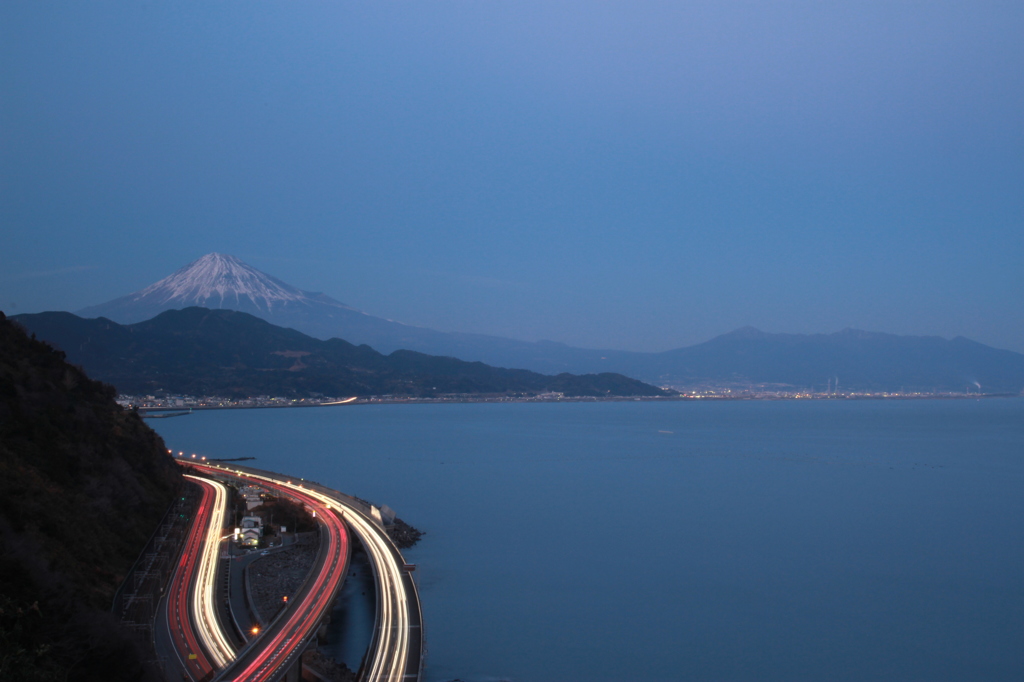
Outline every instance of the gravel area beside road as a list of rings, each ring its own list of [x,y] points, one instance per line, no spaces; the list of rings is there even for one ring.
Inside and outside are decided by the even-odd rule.
[[[265,624],[273,620],[284,604],[283,596],[293,599],[313,566],[319,547],[319,540],[315,535],[311,542],[291,545],[274,551],[254,562],[248,568],[248,578],[250,582],[250,590],[259,619]]]

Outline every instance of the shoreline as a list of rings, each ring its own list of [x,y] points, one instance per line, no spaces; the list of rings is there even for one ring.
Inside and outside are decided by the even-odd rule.
[[[215,405],[205,404],[199,400],[181,405],[136,405],[130,402],[122,403],[124,408],[137,410],[141,416],[161,417],[168,416],[187,416],[183,409],[193,412],[211,410],[313,408],[385,404],[453,404],[482,403],[568,403],[591,402],[673,402],[780,401],[943,400],[970,400],[998,398],[1018,398],[1023,394],[1003,393],[944,393],[822,394],[795,393],[791,394],[688,395],[668,396],[572,396],[532,396],[456,395],[432,397],[382,397],[376,396],[319,402],[305,401],[285,402],[282,398],[269,399],[262,403],[257,400],[232,401],[227,399],[206,399],[220,403]],[[174,415],[158,415],[162,412],[179,412]]]

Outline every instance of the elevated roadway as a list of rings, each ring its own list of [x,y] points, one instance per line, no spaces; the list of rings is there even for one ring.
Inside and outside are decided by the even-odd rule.
[[[227,498],[225,486],[218,482],[192,476],[187,476],[202,489],[202,495],[176,566],[171,578],[159,616],[163,621],[158,639],[168,641],[181,671],[193,680],[210,680],[217,670],[224,667],[235,655],[234,649],[225,638],[216,614],[214,595],[217,562]]]
[[[223,624],[219,621],[216,597],[218,565],[221,546],[224,539],[222,535],[226,513],[227,491],[223,483],[187,476],[202,485],[212,487],[215,495],[211,517],[207,526],[205,539],[192,593],[192,615],[199,637],[213,664],[218,669],[226,667],[236,657],[236,650],[225,635]]]
[[[334,597],[342,582],[346,571],[349,554],[348,532],[340,517],[314,497],[290,490],[271,482],[265,482],[263,487],[286,494],[310,507],[321,521],[321,547],[308,579],[283,612],[240,652],[237,657],[216,679],[252,682],[266,682],[278,679],[294,665],[309,643],[315,640],[318,628],[332,606]],[[225,472],[215,470],[208,473],[221,475]]]
[[[198,464],[193,461],[183,462],[208,475],[253,482],[297,499],[313,509],[325,524],[327,536],[327,553],[322,552],[314,569],[316,575],[281,617],[256,640],[239,652],[237,659],[216,678],[224,680],[274,680],[278,670],[284,670],[315,634],[317,627],[329,608],[343,576],[348,548],[345,521],[367,551],[377,584],[377,614],[374,636],[362,672],[362,682],[414,682],[420,679],[422,663],[422,615],[417,589],[401,554],[387,535],[374,509],[366,503],[320,485],[249,467],[234,465]]]

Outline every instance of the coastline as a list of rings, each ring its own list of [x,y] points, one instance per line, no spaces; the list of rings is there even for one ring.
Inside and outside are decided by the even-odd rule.
[[[546,395],[524,396],[461,394],[427,397],[372,396],[319,401],[306,399],[295,400],[271,397],[236,400],[209,397],[199,398],[188,396],[173,400],[175,404],[152,404],[166,401],[151,401],[141,405],[135,402],[133,396],[124,396],[117,398],[124,408],[137,410],[141,415],[159,418],[165,416],[187,416],[183,409],[192,411],[248,409],[276,409],[349,406],[380,404],[423,404],[512,403],[648,402],[755,401],[796,401],[819,400],[832,401],[855,400],[959,400],[1021,397],[1021,394],[1005,393],[838,393],[725,393],[666,396],[609,396],[603,397]],[[161,412],[175,412],[179,414],[161,416]]]

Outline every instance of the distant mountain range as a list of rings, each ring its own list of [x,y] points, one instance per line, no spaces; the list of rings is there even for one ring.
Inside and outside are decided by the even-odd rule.
[[[319,339],[342,338],[356,345],[365,344],[385,354],[401,349],[486,363],[498,367],[523,368],[546,374],[569,372],[580,374],[613,371],[611,358],[642,356],[646,354],[573,348],[564,344],[551,342],[529,342],[478,334],[442,332],[372,316],[320,293],[303,291],[256,269],[231,255],[209,253],[141,291],[77,311],[78,316],[90,318],[105,317],[121,324],[130,324],[150,319],[161,312],[195,306],[246,312],[279,326],[292,328]]]
[[[62,311],[11,317],[36,336],[65,352],[69,361],[82,366],[90,376],[111,384],[124,394],[150,394],[161,393],[239,397],[266,395],[290,397],[394,395],[425,396],[456,393],[489,394],[558,392],[570,396],[658,396],[672,393],[617,374],[547,376],[526,370],[496,368],[480,363],[401,350],[385,356],[365,345],[357,346],[340,339],[318,340],[295,330],[276,326],[249,314],[236,311],[193,307],[163,312],[151,320],[123,326],[105,318],[85,319]]]
[[[840,388],[855,390],[975,390],[1018,393],[1024,388],[1024,354],[995,349],[963,338],[911,337],[851,330],[817,335],[769,334],[747,327],[694,346],[657,353],[648,353],[576,348],[553,342],[528,342],[477,334],[446,333],[371,316],[320,293],[302,291],[229,256],[213,252],[143,290],[78,312],[83,317],[103,316],[124,324],[146,320],[160,312],[194,306],[239,310],[320,339],[340,338],[387,354],[400,348],[503,367],[518,367],[546,374],[618,372],[654,384],[680,387],[707,384],[757,385],[768,384],[823,390],[839,381]]]
[[[992,393],[1020,393],[1024,388],[1024,354],[994,348],[960,337],[950,340],[937,337],[902,336],[849,329],[831,334],[768,334],[749,326],[690,347],[649,355],[635,354],[614,364],[617,370],[631,376],[643,377],[662,376],[665,383],[682,384],[782,385],[823,391],[838,384],[840,390],[875,391],[974,391]]]
[[[147,320],[166,310],[176,310],[194,306],[246,312],[279,326],[295,329],[318,339],[342,338],[356,345],[366,344],[385,354],[402,349],[510,367],[526,367],[529,363],[495,361],[511,356],[516,350],[527,351],[536,344],[482,335],[439,332],[373,316],[337,301],[322,293],[303,291],[256,269],[233,256],[211,252],[167,277],[135,293],[77,311],[78,316],[90,318],[105,317],[121,324],[130,324]],[[552,365],[534,371],[567,372]]]

